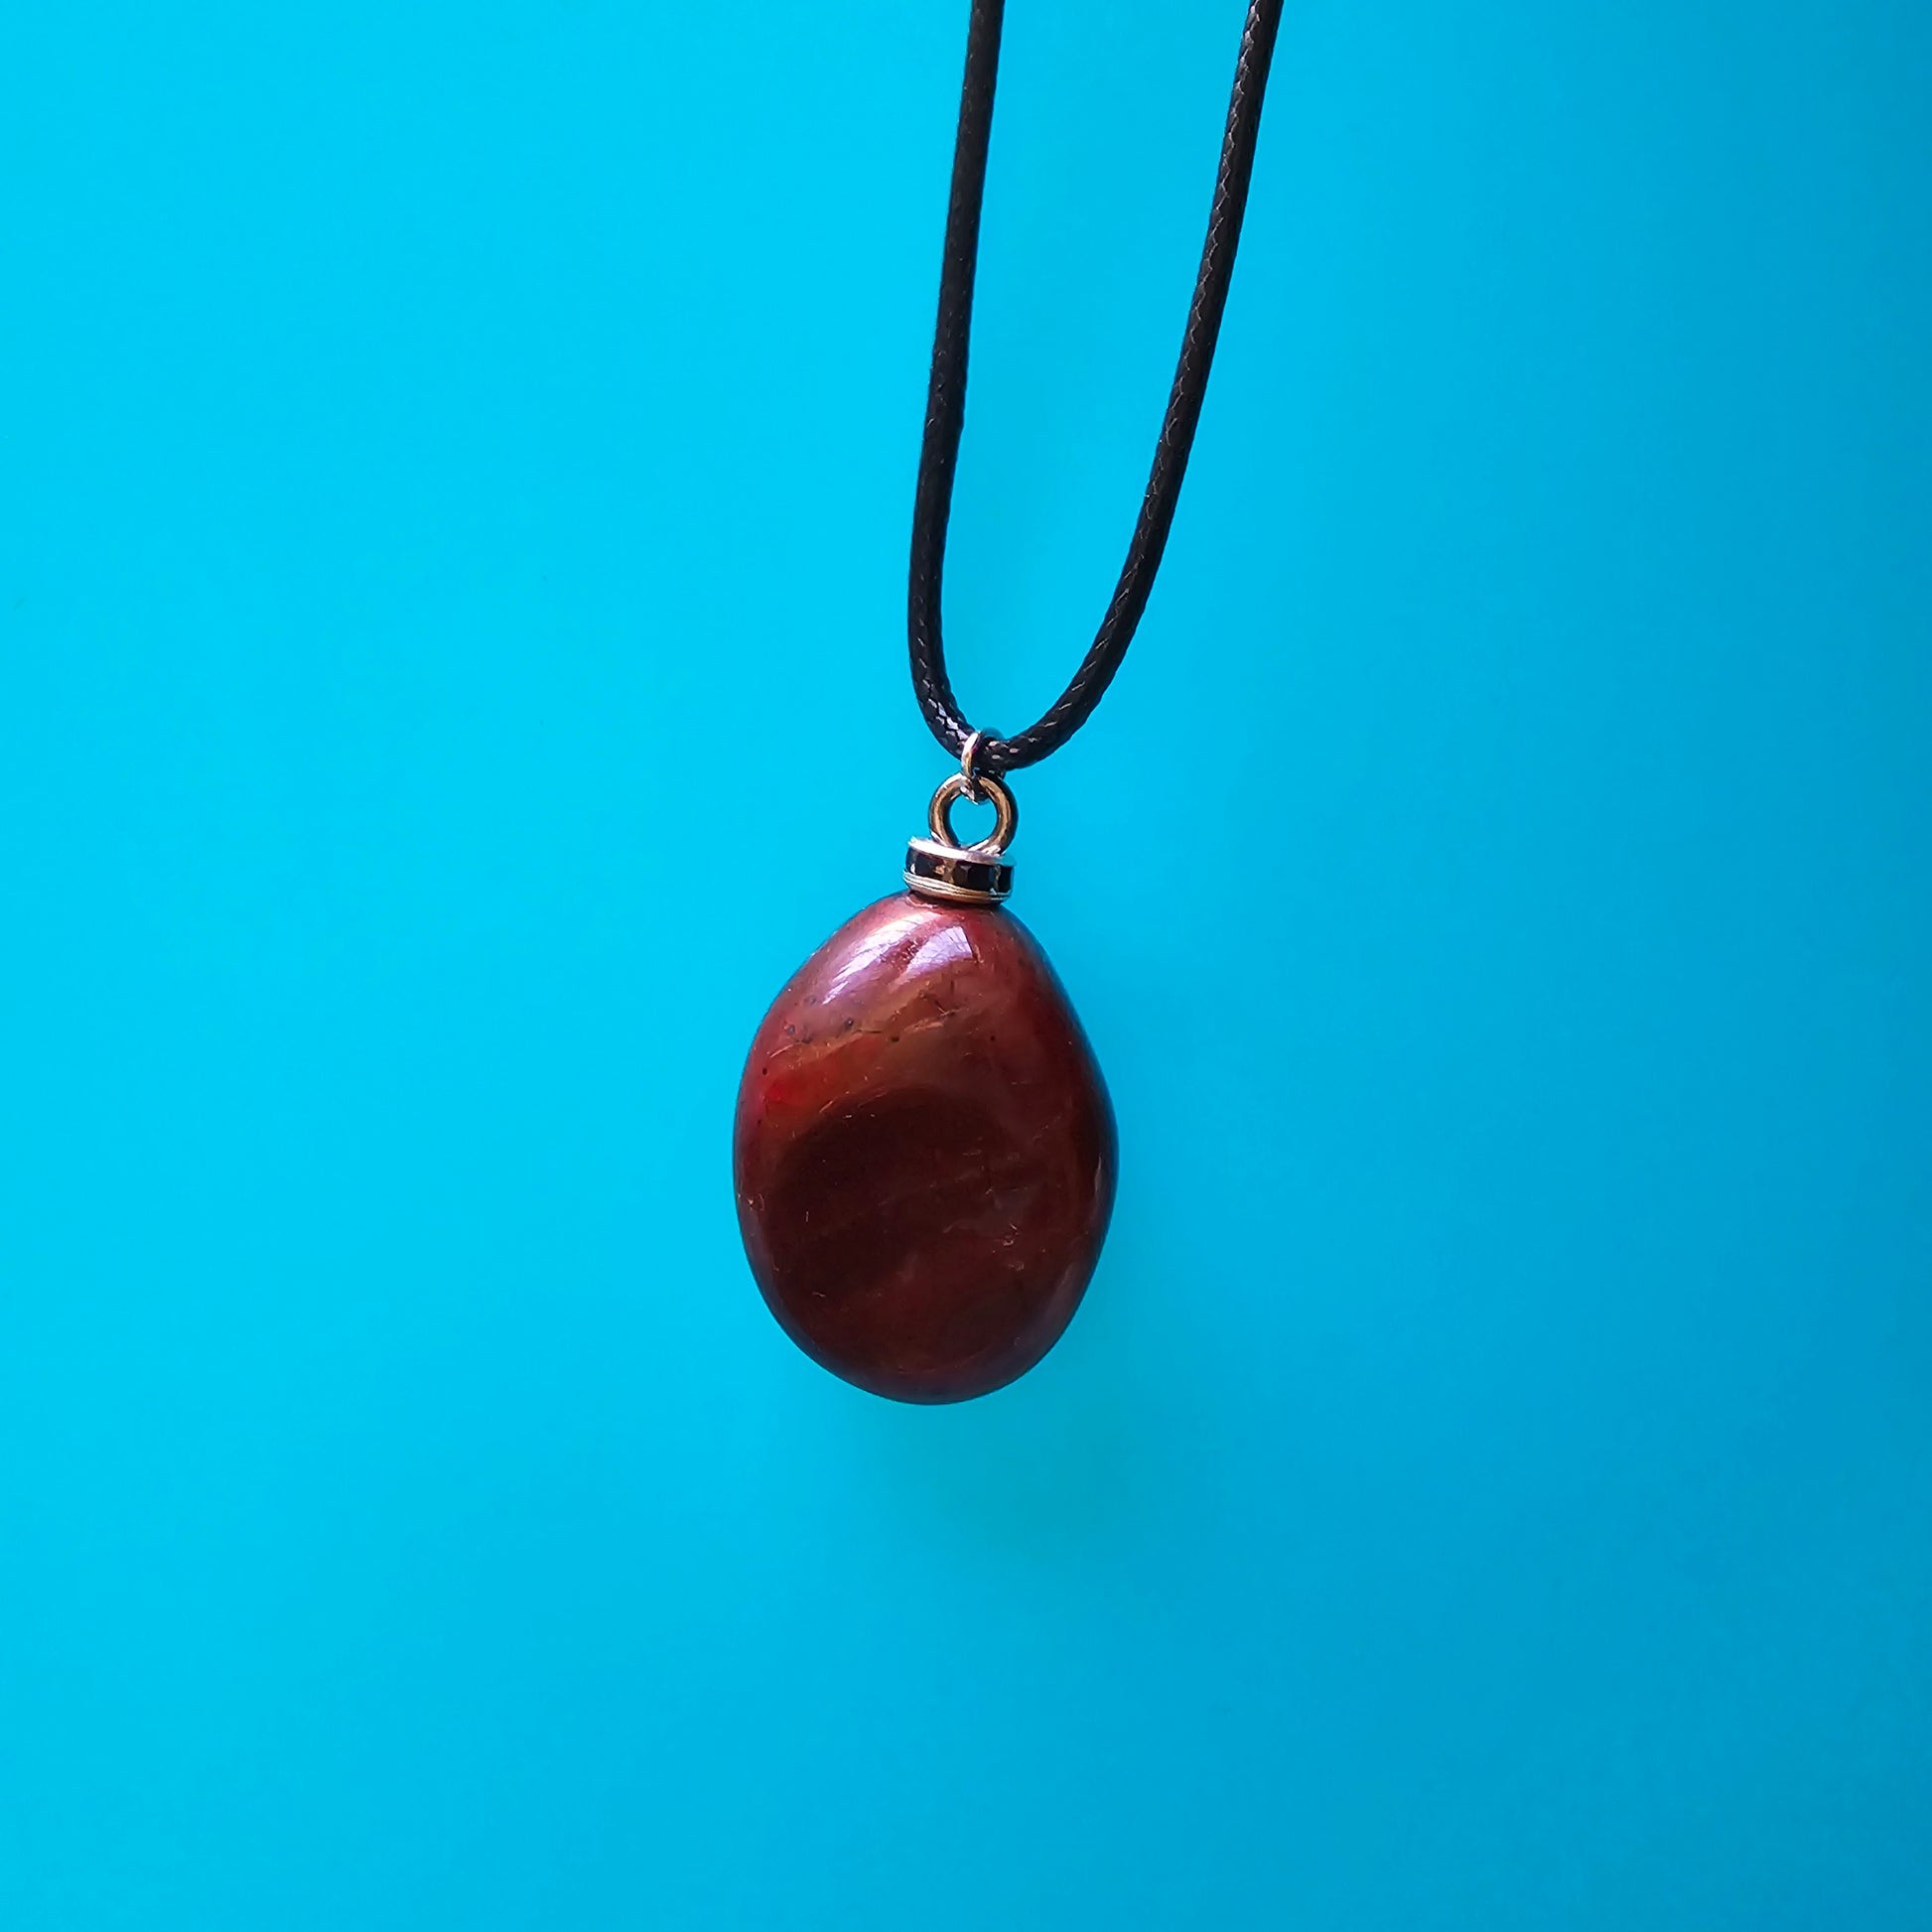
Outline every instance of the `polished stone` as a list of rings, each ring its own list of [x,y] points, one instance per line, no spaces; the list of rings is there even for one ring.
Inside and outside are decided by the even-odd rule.
[[[813,954],[775,1001],[757,1034],[739,1090],[734,1164],[741,1226],[754,1273],[774,1315],[806,1353],[859,1387],[905,1402],[949,1402],[986,1394],[1027,1371],[1058,1340],[1084,1292],[1105,1235],[1116,1183],[1113,1112],[1091,1050],[1052,969],[1029,932],[1007,908],[937,902],[902,893],[865,909]]]

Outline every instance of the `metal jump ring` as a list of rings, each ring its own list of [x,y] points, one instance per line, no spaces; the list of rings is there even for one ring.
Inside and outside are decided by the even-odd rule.
[[[963,848],[950,827],[951,806],[961,797],[972,797],[972,782],[963,772],[949,775],[937,788],[930,803],[928,820],[934,840],[953,849],[996,856],[1005,852],[1018,828],[1018,808],[1012,792],[1002,780],[989,773],[977,777],[982,799],[990,798],[996,810],[995,830],[986,838]]]
[[[987,736],[984,730],[973,730],[966,739],[961,751],[960,763],[965,785],[964,795],[974,803],[984,803],[987,795],[982,787],[984,781],[974,767]]]

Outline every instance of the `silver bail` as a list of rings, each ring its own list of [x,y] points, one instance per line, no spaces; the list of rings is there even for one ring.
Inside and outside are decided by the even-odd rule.
[[[920,896],[957,902],[999,904],[1010,895],[1014,868],[1003,857],[1018,826],[1018,808],[1011,789],[998,777],[974,769],[984,733],[974,732],[963,748],[960,772],[949,775],[934,792],[928,811],[929,837],[909,841],[902,876],[907,887]],[[952,807],[961,796],[980,803],[990,799],[996,809],[996,826],[987,839],[962,847],[949,822]]]

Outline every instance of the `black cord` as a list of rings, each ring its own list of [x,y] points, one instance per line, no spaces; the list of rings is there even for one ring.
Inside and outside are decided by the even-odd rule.
[[[1230,282],[1249,186],[1269,67],[1283,8],[1281,0],[1251,0],[1242,35],[1208,226],[1178,361],[1145,495],[1118,584],[1092,645],[1064,692],[1035,724],[1010,739],[983,736],[975,768],[995,772],[1033,764],[1059,748],[1086,721],[1117,672],[1148,601],[1167,541],[1198,421]],[[945,666],[941,621],[943,558],[964,411],[973,289],[1005,0],[972,0],[924,432],[914,505],[908,611],[908,635],[913,686],[929,728],[947,750],[960,755],[974,731],[960,712]]]

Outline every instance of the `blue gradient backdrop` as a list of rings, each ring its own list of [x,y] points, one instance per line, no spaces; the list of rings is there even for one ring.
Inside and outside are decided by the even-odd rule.
[[[1932,12],[1901,0],[1294,8],[1219,370],[1168,567],[1127,676],[1077,746],[1024,783],[1021,900],[1085,1013],[1123,1120],[1123,1206],[1088,1307],[1045,1367],[996,1400],[940,1414],[883,1406],[815,1372],[767,1319],[737,1251],[726,1138],[739,1057],[765,1000],[813,943],[883,891],[944,765],[912,710],[899,653],[905,542],[964,4],[72,5],[0,24],[0,1923],[10,1932],[1071,1932],[1071,1928],[1919,1932],[1932,1924]],[[1202,219],[1240,1],[1015,0],[949,602],[959,682],[976,716],[1017,727],[1058,688],[1105,602],[1158,421]]]

